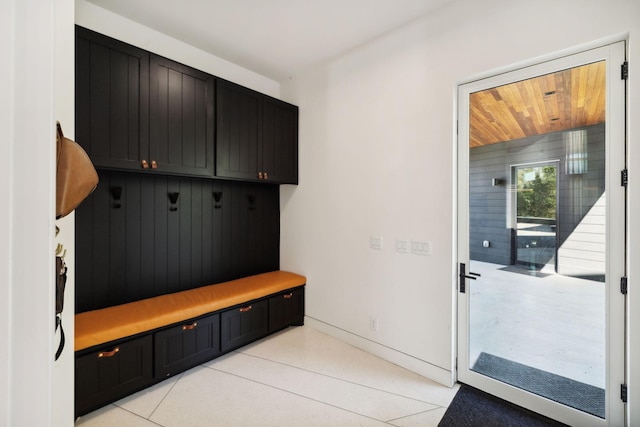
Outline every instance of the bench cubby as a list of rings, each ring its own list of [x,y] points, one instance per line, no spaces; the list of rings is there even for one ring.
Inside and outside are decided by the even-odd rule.
[[[76,416],[81,415],[127,395],[143,389],[154,383],[153,366],[153,341],[151,333],[140,337],[108,343],[100,348],[90,350],[76,355],[75,368],[76,373],[75,378]]]
[[[256,301],[221,313],[221,346],[223,353],[242,346],[268,334],[268,300],[264,300]]]
[[[159,379],[169,377],[213,358],[220,354],[221,350],[220,339],[220,314],[215,314],[188,321],[160,331],[154,334],[154,345],[155,377]]]
[[[307,278],[290,272],[277,271],[199,288],[76,315],[76,381],[75,414],[80,416],[200,364],[287,327],[302,325],[304,320],[304,288]]]
[[[303,324],[304,320],[304,288],[297,288],[289,291],[280,293],[269,298],[269,332],[275,332],[289,326],[298,326]]]

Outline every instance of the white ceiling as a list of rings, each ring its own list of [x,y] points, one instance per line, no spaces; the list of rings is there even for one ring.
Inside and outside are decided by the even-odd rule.
[[[300,72],[313,65],[337,56],[422,16],[453,0],[103,0],[87,0],[99,6],[274,80],[281,81]]]

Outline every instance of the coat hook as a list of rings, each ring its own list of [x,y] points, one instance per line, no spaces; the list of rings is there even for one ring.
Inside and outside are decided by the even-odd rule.
[[[67,250],[64,248],[62,244],[58,243],[56,249],[56,256],[58,257],[65,258]]]
[[[214,191],[213,194],[214,199],[215,203],[214,207],[217,209],[222,208],[221,201],[223,193],[220,191]]]
[[[179,193],[177,192],[171,192],[167,194],[171,203],[170,211],[175,211],[178,209],[177,208],[176,204],[178,199]]]
[[[254,211],[256,209],[255,202],[255,196],[250,194],[246,196],[249,202],[249,209],[250,211]]]
[[[118,186],[113,186],[115,187],[110,187],[110,191],[113,199],[114,201],[112,207],[118,209],[121,207],[121,201],[122,187]]]

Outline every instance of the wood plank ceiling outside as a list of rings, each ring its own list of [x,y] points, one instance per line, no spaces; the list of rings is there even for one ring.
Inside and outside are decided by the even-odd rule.
[[[587,126],[605,122],[605,61],[594,63],[470,94],[470,147],[474,147]]]

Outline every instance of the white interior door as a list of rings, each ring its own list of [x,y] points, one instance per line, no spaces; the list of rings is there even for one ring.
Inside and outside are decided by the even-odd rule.
[[[620,397],[621,384],[625,384],[625,297],[620,290],[620,282],[625,273],[625,191],[620,178],[625,165],[625,85],[619,73],[626,54],[623,41],[461,85],[459,89],[458,182],[458,337],[457,380],[565,423],[580,426],[624,425],[625,407]]]

